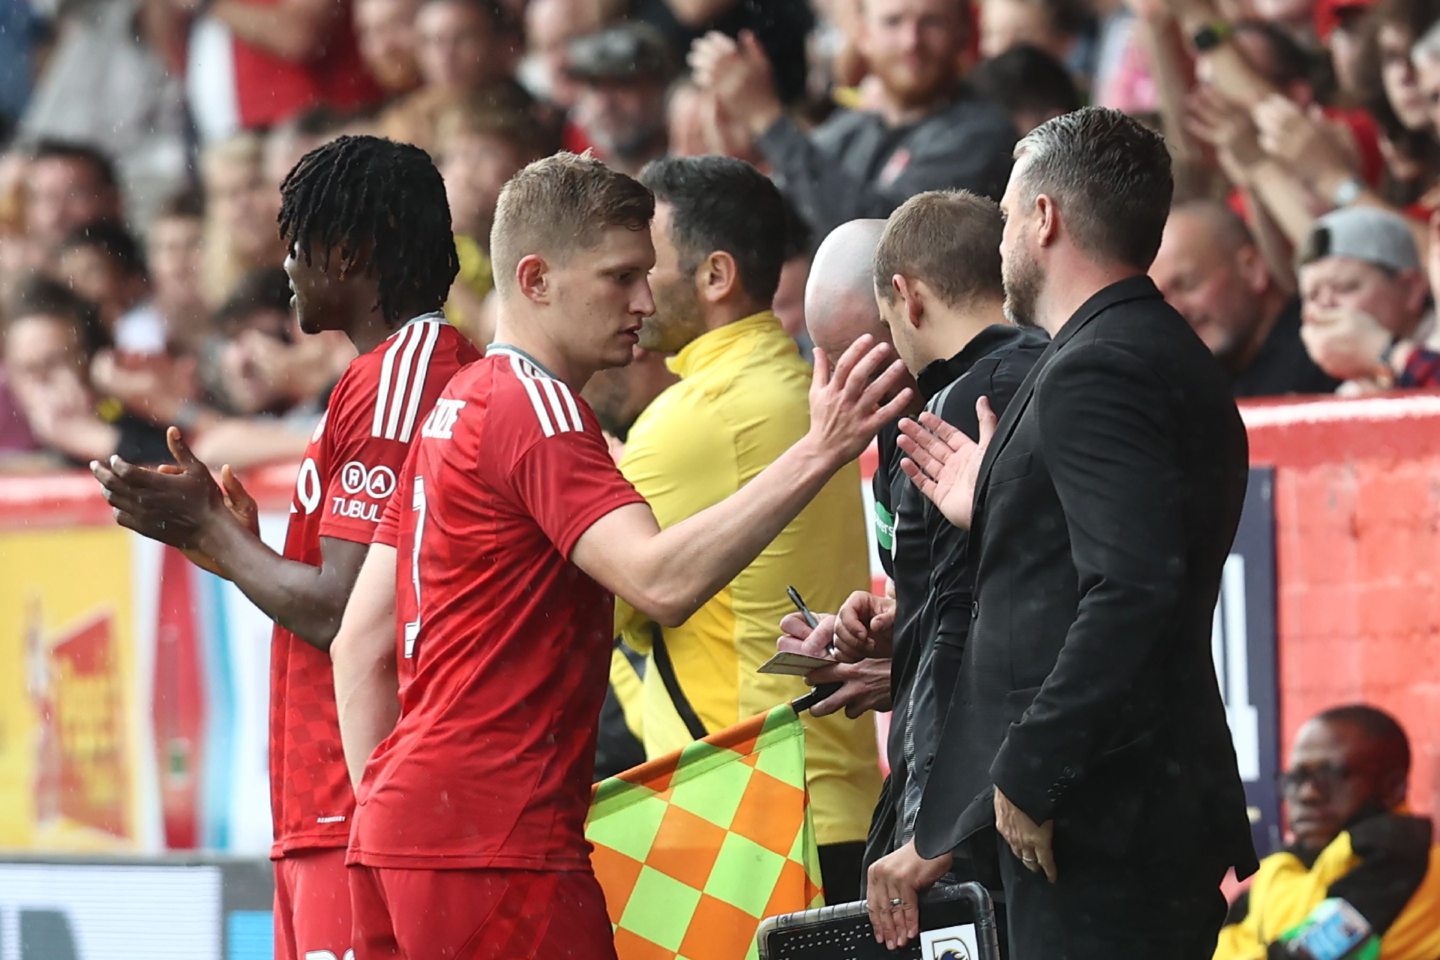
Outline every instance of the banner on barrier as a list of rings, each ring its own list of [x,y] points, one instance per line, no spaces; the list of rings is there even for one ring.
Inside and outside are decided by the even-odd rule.
[[[1251,468],[1239,529],[1225,566],[1212,628],[1212,652],[1225,704],[1241,777],[1245,786],[1254,842],[1262,855],[1280,848],[1282,839],[1279,797],[1275,777],[1280,768],[1278,694],[1274,493],[1274,470],[1269,468]]]
[[[0,637],[0,846],[96,851],[133,848],[138,842],[140,807],[134,773],[140,736],[132,622],[133,591],[129,550],[130,535],[120,529],[78,528],[30,533],[0,533]]]

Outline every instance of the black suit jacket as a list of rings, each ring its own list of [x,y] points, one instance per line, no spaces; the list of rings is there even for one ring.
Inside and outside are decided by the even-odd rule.
[[[993,826],[994,785],[1037,822],[1056,821],[1056,843],[1122,857],[1133,848],[1178,860],[1219,855],[1245,875],[1256,866],[1241,783],[1211,654],[1212,623],[1222,569],[1237,528],[1247,477],[1247,440],[1226,377],[1206,348],[1147,278],[1134,276],[1097,292],[1060,330],[1003,415],[980,468],[971,543],[979,548],[974,622],[917,823],[918,849],[935,857]]]

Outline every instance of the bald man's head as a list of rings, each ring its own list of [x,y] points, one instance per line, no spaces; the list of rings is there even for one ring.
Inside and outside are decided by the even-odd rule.
[[[1186,202],[1173,207],[1165,226],[1162,243],[1148,273],[1169,303],[1182,315],[1221,362],[1232,366],[1251,354],[1254,341],[1267,331],[1267,322],[1282,310],[1286,299],[1273,280],[1266,261],[1242,220],[1225,204],[1209,200]]]
[[[874,254],[887,221],[879,219],[859,219],[842,224],[828,235],[815,253],[805,291],[805,314],[807,328],[812,341],[832,358],[838,357],[858,338],[867,333],[879,340],[890,342],[890,335],[880,318],[873,285]]]

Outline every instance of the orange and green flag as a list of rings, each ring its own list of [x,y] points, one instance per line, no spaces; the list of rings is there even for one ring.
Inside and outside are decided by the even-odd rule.
[[[605,894],[619,960],[740,960],[756,956],[755,932],[764,917],[822,906],[818,855],[805,784],[804,733],[793,707],[785,704],[596,785],[585,835],[593,846],[592,865]]]

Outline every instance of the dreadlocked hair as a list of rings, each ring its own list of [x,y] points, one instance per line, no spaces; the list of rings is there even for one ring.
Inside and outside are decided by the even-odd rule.
[[[341,276],[357,270],[372,272],[378,281],[378,305],[388,325],[399,326],[411,311],[439,310],[459,270],[444,182],[428,154],[419,148],[374,136],[342,136],[305,154],[281,183],[282,205],[278,220],[282,240],[309,266],[318,254],[321,269],[329,272],[336,256]]]

